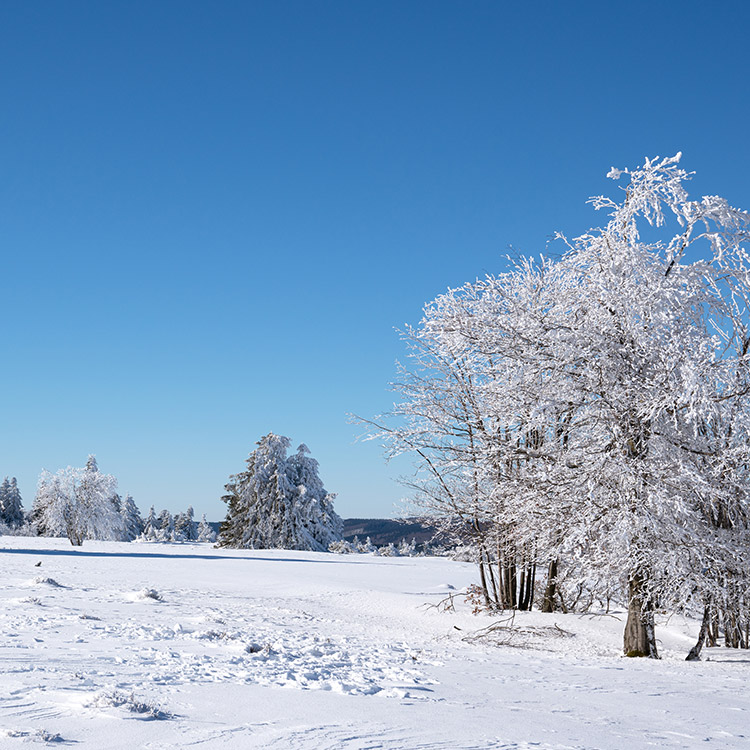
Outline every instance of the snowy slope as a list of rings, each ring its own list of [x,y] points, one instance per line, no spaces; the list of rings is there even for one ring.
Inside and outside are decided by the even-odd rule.
[[[472,616],[460,599],[457,613],[426,606],[474,582],[473,566],[435,558],[399,558],[276,551],[217,550],[207,545],[161,545],[90,542],[75,551],[66,540],[3,537],[1,546],[0,748],[69,743],[78,748],[542,748],[745,748],[750,736],[750,658],[747,653],[715,648],[704,652],[709,660],[692,665],[683,661],[698,627],[675,620],[659,628],[664,661],[628,660],[619,657],[622,622],[617,619],[533,614],[515,616],[514,631],[499,631],[495,636],[473,641],[471,636],[497,619]]]

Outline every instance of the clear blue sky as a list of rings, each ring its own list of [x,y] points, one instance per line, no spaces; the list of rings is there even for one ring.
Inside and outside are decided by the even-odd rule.
[[[309,445],[342,516],[390,516],[403,491],[392,479],[409,467],[387,467],[374,444],[354,443],[359,430],[347,422],[348,412],[371,416],[388,409],[392,398],[387,386],[402,348],[394,328],[419,320],[423,304],[449,287],[501,269],[507,248],[538,254],[554,230],[576,235],[600,220],[583,201],[611,188],[606,171],[682,150],[696,193],[718,193],[750,209],[748,2],[523,3],[479,2],[176,2],[100,2],[5,0],[0,6],[0,237],[2,241],[0,474],[17,475],[27,509],[31,505],[39,471],[83,464],[91,451],[140,506],[180,510],[190,504],[213,520],[225,514],[219,498],[228,474],[241,470],[258,437],[272,430]]]

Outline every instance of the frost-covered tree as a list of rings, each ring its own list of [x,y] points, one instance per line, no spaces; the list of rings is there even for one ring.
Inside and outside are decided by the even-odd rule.
[[[328,551],[333,553],[340,554],[352,554],[356,551],[353,545],[349,542],[343,539],[330,543]]]
[[[21,497],[17,484],[16,478],[12,477],[10,480],[6,477],[0,486],[0,522],[12,528],[18,528],[24,523],[24,516]]]
[[[461,543],[470,538],[475,548],[484,600],[488,609],[530,608],[535,576],[534,560],[529,558],[527,546],[516,539],[516,522],[510,504],[519,475],[529,468],[514,457],[502,456],[503,442],[523,444],[537,439],[533,431],[513,428],[524,419],[518,411],[501,427],[497,414],[497,396],[492,389],[504,358],[498,351],[485,351],[483,344],[488,335],[485,320],[497,321],[517,314],[512,305],[506,312],[490,305],[473,284],[440,296],[426,307],[422,322],[417,328],[407,327],[403,334],[409,360],[398,368],[398,381],[393,385],[400,399],[386,419],[368,423],[375,428],[375,436],[383,439],[388,459],[406,452],[417,457],[417,473],[403,480],[419,509],[444,537]],[[470,323],[475,330],[463,333]]]
[[[156,531],[156,537],[158,541],[167,542],[175,541],[175,533],[174,518],[170,512],[166,509],[163,509],[158,516],[157,523],[158,527]]]
[[[116,512],[120,515],[122,508],[122,499],[119,493],[115,493],[110,500]]]
[[[124,541],[132,541],[141,535],[144,530],[144,522],[136,505],[129,493],[121,504],[120,514],[122,518],[124,537]]]
[[[150,508],[146,518],[143,523],[143,529],[139,538],[141,541],[156,541],[157,539],[159,527],[159,523],[153,504]]]
[[[552,414],[571,413],[568,444],[542,445],[539,456],[547,466],[535,473],[549,496],[553,488],[555,514],[582,521],[565,525],[565,538],[555,542],[560,549],[589,544],[588,557],[609,580],[626,579],[629,608],[624,653],[657,655],[653,623],[654,604],[682,608],[722,594],[727,578],[734,579],[748,569],[748,449],[750,374],[748,315],[750,288],[747,257],[741,244],[749,239],[748,216],[715,196],[691,202],[683,187],[688,175],[677,166],[678,158],[649,161],[636,171],[611,170],[610,178],[629,177],[622,201],[596,198],[594,204],[611,212],[608,224],[573,241],[559,264],[561,279],[557,299],[534,346],[534,377],[548,381],[537,390],[535,427],[542,430]],[[718,514],[728,521],[723,527],[714,522]]]
[[[624,641],[625,654],[657,656],[653,614],[656,606],[709,612],[728,607],[732,619],[748,622],[750,415],[750,269],[743,245],[750,237],[748,215],[714,196],[689,201],[684,185],[689,176],[678,167],[679,157],[649,160],[639,170],[610,170],[610,178],[629,178],[621,200],[594,198],[594,206],[609,211],[609,223],[568,243],[560,259],[521,260],[508,272],[447,292],[428,306],[421,325],[410,333],[412,362],[395,386],[401,395],[393,423],[380,427],[392,453],[415,452],[420,470],[413,484],[425,509],[447,520],[475,519],[484,594],[503,589],[506,572],[517,586],[517,560],[533,564],[549,561],[551,576],[544,599],[556,597],[555,586],[564,578],[593,597],[623,591],[629,612]]]
[[[176,540],[183,541],[197,541],[197,524],[194,520],[194,510],[190,505],[186,512],[177,514],[174,520],[174,535]]]
[[[45,470],[41,474],[34,506],[34,514],[39,528],[47,536],[67,536],[74,546],[80,546],[85,539],[117,540],[122,538],[123,526],[121,517],[112,501],[117,485],[116,478],[99,472],[94,456],[89,456],[86,468],[69,467],[60,470],[54,475]]]
[[[417,547],[415,538],[412,538],[411,542],[407,542],[406,539],[402,539],[398,547],[398,555],[403,556],[412,557],[417,555]]]
[[[301,444],[295,453],[287,459],[286,468],[290,482],[295,490],[295,495],[292,499],[292,505],[296,510],[303,527],[314,545],[309,548],[327,550],[329,544],[342,538],[343,522],[334,510],[333,503],[336,494],[327,493],[319,476],[319,463],[309,455],[310,451],[305,444]]]
[[[226,518],[221,527],[218,544],[225,547],[256,548],[278,548],[326,551],[331,542],[341,538],[342,522],[333,509],[332,496],[326,492],[318,475],[318,462],[309,457],[307,446],[301,445],[296,454],[288,459],[289,438],[270,434],[259,440],[257,449],[248,457],[246,471],[231,477],[226,487],[227,493],[223,498],[228,506]]]
[[[203,514],[201,520],[198,524],[197,533],[197,541],[202,542],[215,543],[217,534],[207,521],[205,514]]]
[[[356,548],[359,553],[370,554],[377,554],[377,548],[372,542],[369,536],[367,536],[364,542],[359,542],[357,539]]]

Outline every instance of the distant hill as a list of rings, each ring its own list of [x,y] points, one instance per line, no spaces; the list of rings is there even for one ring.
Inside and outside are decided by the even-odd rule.
[[[436,533],[436,529],[422,524],[415,519],[405,519],[401,521],[390,519],[368,519],[355,518],[351,519],[344,519],[344,540],[351,541],[356,535],[363,542],[368,536],[374,545],[381,546],[393,543],[397,545],[403,540],[409,542],[414,538],[419,545],[430,541]]]
[[[436,529],[421,523],[414,519],[406,519],[402,521],[372,518],[368,519],[354,518],[343,520],[344,528],[344,539],[351,542],[356,535],[362,542],[369,536],[372,543],[377,546],[383,546],[391,543],[398,545],[403,539],[410,543],[413,538],[420,545],[430,541],[436,533]],[[210,522],[211,527],[218,533],[221,522]]]

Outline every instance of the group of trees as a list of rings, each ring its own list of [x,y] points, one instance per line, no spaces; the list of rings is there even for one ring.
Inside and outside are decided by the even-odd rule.
[[[179,513],[174,516],[167,510],[163,510],[157,515],[152,505],[143,525],[141,538],[146,541],[178,542],[182,541],[215,542],[216,534],[206,520],[205,513],[199,523],[194,520],[194,511],[191,505],[184,513]]]
[[[350,542],[344,539],[334,542],[329,545],[328,551],[340,554],[371,554],[388,557],[395,557],[404,556],[408,557],[423,556],[426,554],[425,549],[418,551],[416,542],[413,538],[410,543],[404,539],[397,545],[392,542],[379,547],[373,544],[369,536],[362,542],[357,535]]]
[[[270,433],[257,442],[258,447],[248,456],[246,470],[230,477],[223,500],[227,503],[227,515],[221,526],[218,541],[218,546],[253,549],[274,548],[326,551],[330,544],[341,539],[343,524],[333,508],[333,495],[326,491],[318,475],[318,462],[309,456],[309,450],[304,444],[299,446],[296,454],[287,457],[290,439]]]
[[[750,238],[749,216],[714,195],[690,201],[677,157],[650,160],[634,171],[611,169],[609,178],[629,178],[621,199],[593,198],[593,205],[610,213],[607,224],[565,244],[562,256],[518,259],[507,273],[488,277],[447,292],[428,304],[420,325],[403,332],[410,358],[394,387],[400,398],[390,417],[371,423],[371,435],[383,438],[389,456],[411,452],[417,459],[417,473],[407,482],[423,512],[474,543],[484,604],[488,609],[569,608],[572,601],[620,599],[628,605],[624,653],[658,657],[653,617],[656,608],[703,613],[701,639],[721,622],[729,640],[747,646],[750,633],[750,311],[750,262],[743,246]],[[534,591],[538,571],[547,571],[544,591]]]
[[[333,495],[326,491],[318,475],[318,463],[310,457],[306,446],[300,445],[296,454],[287,457],[289,438],[270,434],[262,438],[248,459],[246,471],[231,477],[226,487],[228,508],[218,541],[224,547],[304,549],[323,551],[342,538],[342,521],[333,509]],[[11,529],[26,523],[29,533],[45,536],[67,536],[73,545],[79,546],[87,539],[123,541],[190,542],[216,542],[217,536],[204,514],[200,522],[195,522],[193,507],[173,516],[166,508],[157,515],[153,506],[144,520],[130,495],[123,499],[117,492],[117,481],[114,476],[100,472],[95,457],[90,455],[84,468],[69,466],[54,473],[42,471],[36,496],[28,519],[24,516],[15,479],[4,481],[0,487],[0,523]]]
[[[14,525],[9,519],[16,519],[15,526],[27,521],[29,532],[43,536],[67,536],[73,545],[79,546],[87,539],[118,541],[215,541],[215,533],[204,517],[200,523],[194,522],[192,506],[173,517],[166,509],[157,518],[152,507],[145,522],[130,494],[123,499],[117,492],[117,481],[115,477],[100,472],[95,457],[90,455],[84,468],[66,467],[53,474],[45,470],[40,476],[37,493],[28,519],[24,519],[15,480],[5,480],[0,487],[0,520],[8,526]]]

